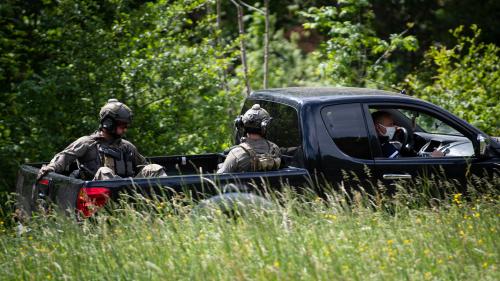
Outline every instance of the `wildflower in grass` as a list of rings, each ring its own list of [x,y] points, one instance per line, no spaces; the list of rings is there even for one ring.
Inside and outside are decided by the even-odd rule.
[[[480,217],[480,213],[478,212],[476,212],[472,215],[476,218],[479,218]]]
[[[430,272],[426,272],[424,275],[425,280],[430,280],[432,277],[432,273]]]
[[[280,266],[280,265],[279,261],[275,261],[273,265],[275,266],[273,267],[279,268]]]
[[[488,263],[486,262],[485,261],[482,265],[482,266],[485,270],[488,266]]]
[[[387,240],[387,244],[390,246],[392,246],[394,244],[394,240],[390,239],[391,240]]]
[[[325,214],[324,217],[326,219],[334,221],[337,220],[337,216],[333,214]]]
[[[453,198],[453,202],[457,204],[457,205],[461,205],[462,201],[461,202],[462,195],[461,193],[457,193],[455,194],[454,194]]]

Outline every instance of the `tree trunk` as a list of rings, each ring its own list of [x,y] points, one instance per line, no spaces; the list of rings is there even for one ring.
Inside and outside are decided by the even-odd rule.
[[[251,89],[249,79],[247,62],[246,57],[245,36],[243,17],[243,11],[242,7],[240,3],[233,0],[231,0],[234,5],[236,6],[238,15],[238,23],[240,39],[240,44],[241,58],[244,71],[244,76],[246,88],[246,93],[248,97],[251,93]]]
[[[264,67],[263,88],[266,89],[268,88],[268,74],[269,54],[269,0],[264,0],[265,12],[265,23],[264,44]]]

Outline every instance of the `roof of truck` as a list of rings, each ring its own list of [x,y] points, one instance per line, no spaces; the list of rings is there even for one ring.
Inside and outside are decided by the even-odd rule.
[[[259,90],[253,92],[249,97],[251,99],[261,99],[274,101],[294,105],[316,102],[321,102],[344,99],[354,99],[358,100],[363,99],[384,98],[391,98],[402,99],[412,98],[410,96],[382,90],[366,88],[342,87],[291,87],[289,88],[279,88]]]

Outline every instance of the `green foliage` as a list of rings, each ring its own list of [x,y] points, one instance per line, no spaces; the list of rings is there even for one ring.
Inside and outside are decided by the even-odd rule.
[[[318,57],[313,54],[307,54],[297,47],[297,42],[300,36],[308,36],[307,31],[302,34],[292,32],[288,41],[285,37],[283,29],[275,30],[275,23],[276,15],[270,16],[270,26],[269,67],[269,88],[275,88],[295,86],[312,85],[319,83],[319,78],[314,71],[319,63]],[[264,68],[263,64],[264,60],[264,15],[258,12],[254,12],[251,16],[246,17],[247,23],[247,33],[246,38],[248,63],[251,80],[252,89],[259,89],[263,87]],[[242,72],[241,66],[237,69]]]
[[[422,65],[421,71],[408,76],[406,83],[413,94],[424,99],[432,102],[445,108],[491,135],[500,136],[500,101],[499,97],[500,89],[500,61],[499,57],[500,49],[495,44],[487,44],[477,41],[482,31],[475,25],[471,26],[472,36],[465,35],[463,25],[451,32],[458,43],[453,47],[433,46],[426,54],[426,58]]]
[[[90,133],[98,127],[98,111],[108,98],[115,97],[129,105],[134,111],[134,123],[127,137],[146,155],[159,155],[213,151],[221,150],[229,144],[231,132],[231,121],[235,116],[242,98],[238,87],[231,87],[232,91],[222,91],[221,73],[233,59],[232,46],[216,45],[215,18],[206,12],[208,1],[161,1],[156,3],[137,1],[82,1],[65,0],[56,2],[45,1],[31,10],[22,10],[21,4],[2,5],[0,8],[14,18],[3,31],[8,35],[1,43],[1,82],[11,87],[2,88],[0,130],[1,179],[9,181],[1,186],[11,189],[18,163],[47,160],[78,137]],[[18,15],[16,8],[25,12]]]
[[[310,21],[304,24],[305,28],[318,30],[328,37],[322,45],[319,52],[322,63],[317,71],[321,78],[333,85],[354,86],[365,86],[369,85],[368,81],[372,80],[382,82],[395,82],[393,69],[397,66],[397,62],[390,62],[389,57],[396,51],[415,51],[418,47],[417,39],[412,35],[405,36],[407,29],[399,34],[392,34],[388,40],[380,39],[373,28],[374,15],[369,1],[345,0],[339,2],[337,6],[315,7],[309,8],[307,12],[300,12],[300,14]],[[413,25],[409,24],[409,29]]]

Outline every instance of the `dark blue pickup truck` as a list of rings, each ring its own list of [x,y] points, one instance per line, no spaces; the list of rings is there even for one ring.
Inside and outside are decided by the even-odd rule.
[[[243,113],[257,102],[274,117],[266,136],[282,149],[282,167],[275,171],[221,174],[215,174],[217,167],[224,159],[224,153],[152,157],[148,160],[164,166],[169,177],[157,178],[128,178],[98,181],[86,181],[70,177],[71,169],[65,175],[52,173],[39,182],[35,183],[36,174],[43,163],[22,165],[17,179],[18,207],[28,215],[37,208],[37,202],[51,201],[64,210],[77,210],[87,216],[93,215],[93,207],[105,204],[109,198],[114,199],[122,192],[135,191],[168,195],[174,193],[183,192],[199,201],[224,192],[224,186],[240,187],[246,192],[256,191],[263,186],[278,188],[284,184],[299,188],[306,187],[320,191],[322,183],[335,187],[341,182],[345,184],[346,174],[355,176],[363,182],[382,183],[389,185],[395,181],[412,180],[420,176],[428,177],[436,173],[443,173],[446,178],[464,182],[472,175],[498,176],[500,169],[500,144],[498,138],[491,137],[445,110],[427,102],[405,95],[378,90],[357,88],[284,88],[256,91],[247,98],[242,109]],[[400,129],[392,142],[401,154],[399,158],[388,158],[384,156],[372,117],[372,112],[387,111]],[[440,152],[439,157],[432,157],[435,150]],[[239,142],[239,136],[235,136],[235,143]]]

